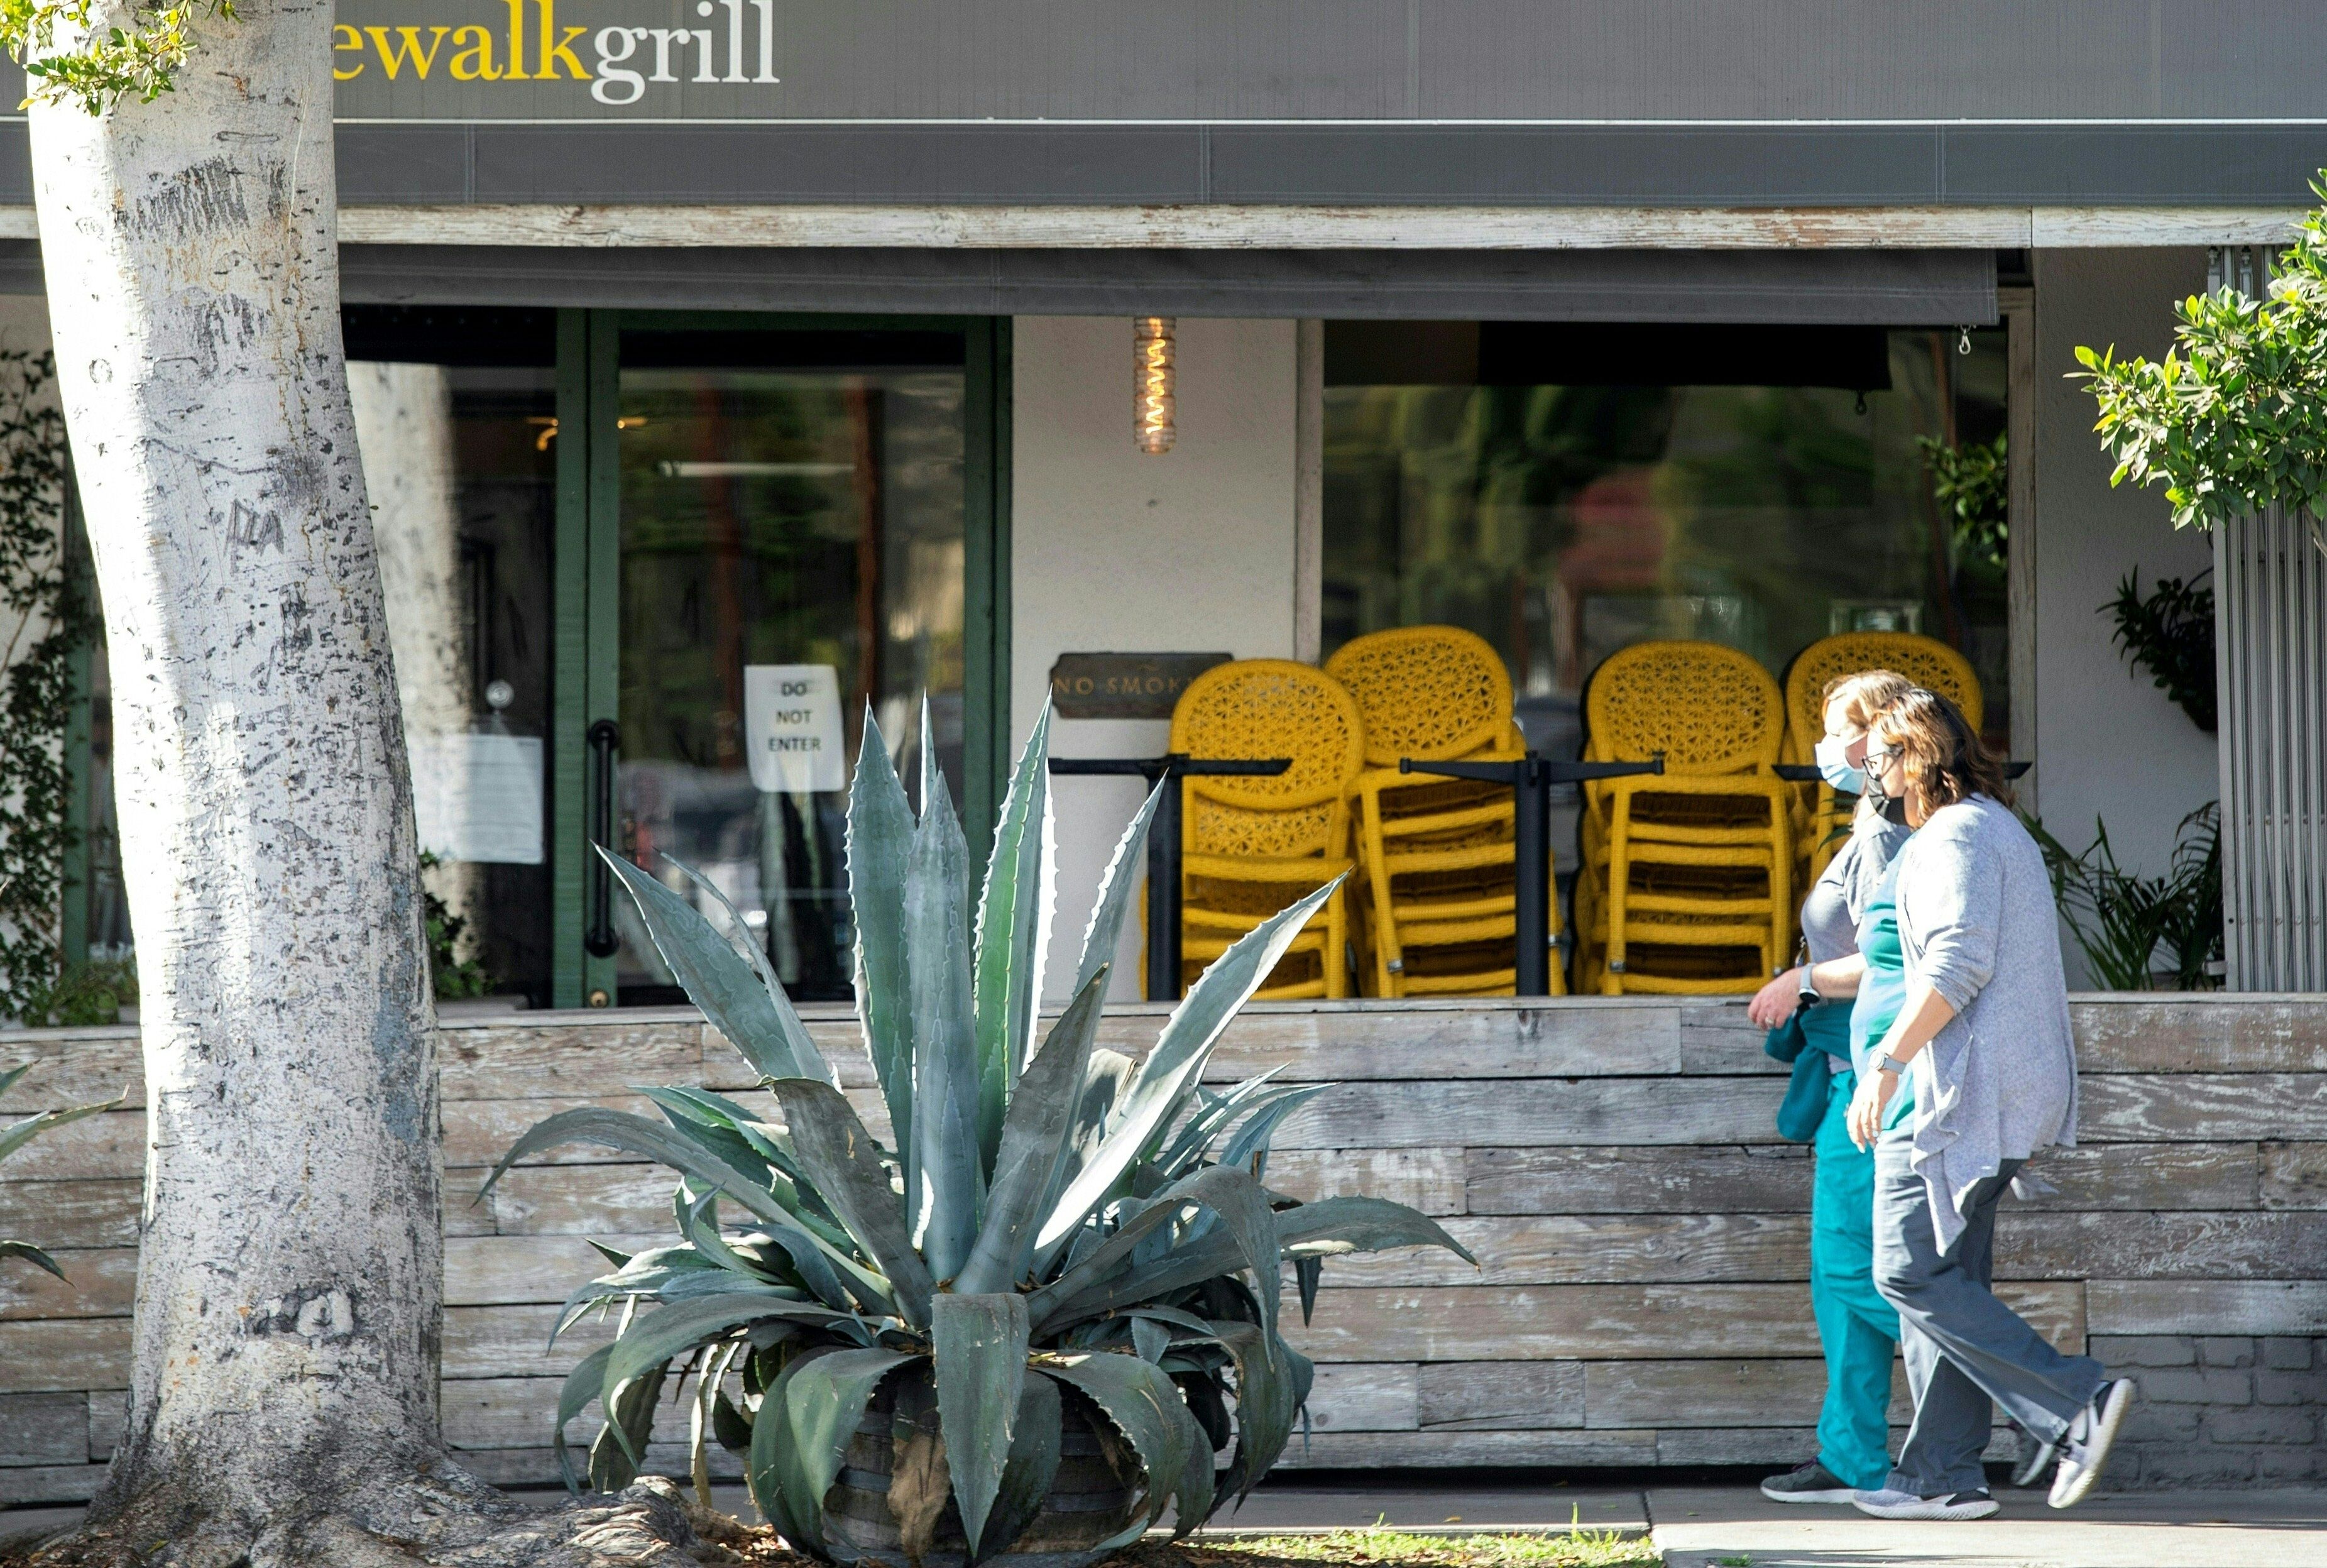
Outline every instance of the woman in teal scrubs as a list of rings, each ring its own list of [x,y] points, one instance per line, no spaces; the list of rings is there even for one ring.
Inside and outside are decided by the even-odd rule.
[[[1810,1299],[1827,1364],[1827,1385],[1818,1429],[1819,1451],[1804,1465],[1762,1482],[1763,1494],[1778,1502],[1850,1504],[1855,1491],[1883,1486],[1890,1474],[1888,1414],[1898,1317],[1874,1289],[1872,1261],[1874,1160],[1850,1139],[1846,1119],[1855,1088],[1852,1050],[1883,1035],[1902,1003],[1905,979],[1887,874],[1909,829],[1867,794],[1859,769],[1872,716],[1912,685],[1892,672],[1874,670],[1836,681],[1824,695],[1825,738],[1817,750],[1827,782],[1863,798],[1852,833],[1805,899],[1800,919],[1809,961],[1778,976],[1748,1004],[1752,1020],[1771,1030],[1771,1051],[1797,1067],[1780,1120],[1788,1136],[1812,1141],[1815,1153],[1811,1217]]]

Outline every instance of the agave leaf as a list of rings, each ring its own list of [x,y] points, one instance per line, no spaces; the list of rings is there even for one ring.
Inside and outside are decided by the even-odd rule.
[[[941,1430],[955,1498],[960,1508],[966,1541],[976,1553],[1009,1454],[1027,1355],[1030,1327],[1025,1297],[1006,1292],[975,1295],[942,1293],[932,1300],[932,1348]]]
[[[589,1455],[589,1474],[593,1489],[603,1492],[620,1492],[636,1479],[643,1452],[650,1440],[656,1408],[667,1374],[667,1364],[656,1364],[628,1382],[603,1388],[601,1397],[607,1420],[592,1444]]]
[[[1055,1211],[1060,1197],[1103,1141],[1114,1108],[1138,1066],[1130,1057],[1107,1048],[1096,1048],[1092,1052],[1082,1089],[1076,1100],[1070,1135],[1041,1209],[1046,1217]],[[1046,1271],[1064,1240],[1046,1248],[1037,1243],[1037,1274]]]
[[[50,1254],[30,1243],[15,1240],[0,1240],[0,1259],[14,1258],[30,1263],[61,1280],[66,1280],[67,1276]]]
[[[24,1061],[11,1069],[0,1071],[0,1096],[5,1096],[11,1087],[34,1066],[38,1065],[38,1058]]]
[[[567,1425],[603,1393],[603,1370],[612,1348],[610,1343],[592,1350],[569,1374],[561,1386],[553,1434],[553,1447],[561,1474],[570,1493],[580,1494],[583,1478],[574,1467],[565,1433]]]
[[[839,1472],[846,1449],[881,1380],[915,1356],[906,1352],[884,1349],[850,1349],[799,1358],[788,1367],[764,1402],[754,1428],[750,1464],[751,1485],[755,1499],[780,1490],[795,1521],[814,1532],[811,1538],[823,1556],[822,1503]],[[790,1535],[763,1499],[761,1505],[781,1532]]]
[[[978,1550],[972,1554],[972,1564],[1009,1550],[1037,1517],[1055,1479],[1061,1457],[1062,1408],[1057,1385],[1046,1377],[1023,1377],[1008,1457]]]
[[[1302,1255],[1294,1260],[1298,1292],[1304,1327],[1313,1321],[1314,1305],[1322,1279],[1322,1257],[1315,1255]]]
[[[1227,1143],[1220,1157],[1220,1163],[1250,1169],[1256,1179],[1264,1177],[1274,1133],[1286,1117],[1334,1086],[1314,1085],[1293,1088],[1247,1115]]]
[[[1264,1322],[1273,1329],[1278,1302],[1277,1225],[1265,1190],[1246,1171],[1227,1166],[1209,1166],[1166,1189],[1120,1225],[1116,1233],[1053,1282],[1030,1296],[1029,1308],[1038,1324],[1047,1321],[1061,1305],[1099,1284],[1135,1259],[1143,1240],[1173,1219],[1189,1205],[1200,1206],[1221,1217],[1238,1254],[1227,1266],[1251,1268],[1260,1287],[1259,1302]]]
[[[119,1106],[127,1098],[125,1094],[109,1102],[45,1111],[13,1124],[0,1133],[0,1159],[4,1159],[45,1131]]]
[[[727,1451],[740,1455],[747,1454],[751,1444],[752,1426],[752,1419],[721,1390],[715,1389],[711,1413],[711,1428],[714,1438]]]
[[[599,845],[598,852],[631,893],[656,947],[697,1007],[762,1078],[805,1077],[836,1082],[832,1068],[811,1040],[780,986],[771,991],[700,912],[643,870]]]
[[[977,1125],[983,1168],[990,1171],[998,1149],[1008,1101],[1032,1050],[1037,1003],[1042,991],[1054,891],[1055,861],[1048,762],[1051,707],[1047,701],[1033,726],[1001,807],[979,904],[975,957],[976,1035],[978,1067]]]
[[[1166,1023],[1154,1048],[1129,1086],[1112,1130],[1068,1187],[1038,1237],[1038,1247],[1049,1246],[1068,1237],[1168,1125],[1198,1078],[1222,1028],[1281,958],[1286,947],[1339,884],[1338,879],[1259,925],[1208,967]]]
[[[1141,1358],[1160,1366],[1172,1342],[1172,1331],[1162,1323],[1145,1316],[1135,1316],[1129,1321],[1135,1351]]]
[[[1161,1369],[1135,1356],[1100,1352],[1042,1363],[1042,1371],[1074,1386],[1092,1400],[1129,1442],[1146,1474],[1147,1524],[1154,1524],[1182,1482],[1192,1447],[1202,1441],[1175,1386]]]
[[[809,1491],[785,1414],[787,1392],[792,1380],[808,1366],[842,1351],[818,1347],[790,1359],[765,1389],[754,1421],[745,1467],[746,1485],[763,1517],[794,1547],[823,1554],[827,1550],[823,1531],[822,1491]]]
[[[914,831],[912,811],[868,705],[857,764],[847,802],[846,852],[856,947],[855,987],[867,1051],[890,1115],[893,1139],[908,1162],[908,1200],[917,1198],[918,1185],[910,1164],[913,1144],[912,1031],[904,930],[904,872]],[[922,750],[932,749],[925,730]]]
[[[1036,1225],[1059,1163],[1079,1087],[1083,1082],[1102,1011],[1106,984],[1104,969],[1091,979],[1051,1031],[1043,1045],[1020,1078],[1005,1119],[981,1231],[955,1287],[967,1294],[1010,1289],[1031,1265]]]
[[[1213,1332],[1235,1357],[1237,1367],[1237,1443],[1220,1493],[1235,1492],[1239,1504],[1281,1455],[1295,1419],[1305,1405],[1306,1381],[1294,1367],[1307,1367],[1288,1347],[1249,1323],[1216,1322]]]
[[[749,926],[739,910],[715,882],[690,864],[667,854],[662,858],[686,876],[699,890],[709,894],[726,914],[730,922],[724,934],[732,947],[744,957],[764,987],[772,994],[783,994],[781,983],[757,942],[751,938]]]
[[[915,1157],[921,1186],[916,1239],[935,1279],[950,1279],[958,1273],[977,1238],[982,1170],[978,1133],[978,1066],[972,1013],[972,985],[967,927],[967,847],[949,795],[939,779],[926,802],[909,859],[905,887],[907,954],[915,1028]]]
[[[787,1078],[770,1085],[784,1107],[789,1131],[812,1180],[866,1254],[881,1269],[904,1318],[916,1327],[927,1325],[934,1283],[921,1256],[913,1249],[877,1145],[843,1095],[836,1088],[818,1080]]]
[[[1378,1199],[1349,1197],[1327,1199],[1275,1213],[1281,1252],[1291,1258],[1335,1253],[1379,1251],[1416,1245],[1440,1245],[1475,1265],[1475,1258],[1434,1221],[1406,1206]],[[1045,1313],[1041,1292],[1033,1299],[1038,1330],[1049,1334],[1086,1317],[1148,1302],[1229,1273],[1243,1265],[1242,1246],[1230,1236],[1213,1234],[1178,1247],[1163,1258],[1106,1278],[1068,1298],[1061,1295]]]
[[[1315,1091],[1328,1086],[1290,1086],[1271,1083],[1282,1065],[1216,1095],[1198,1087],[1199,1110],[1190,1115],[1155,1163],[1176,1179],[1200,1160],[1219,1134],[1240,1115],[1252,1113],[1292,1094]]]
[[[758,1321],[772,1319],[822,1327],[859,1323],[855,1315],[750,1293],[728,1293],[665,1306],[639,1318],[614,1341],[603,1375],[608,1391],[640,1375],[647,1367],[665,1362],[704,1341]]]
[[[825,1306],[845,1312],[848,1310],[849,1299],[829,1260],[807,1235],[780,1228],[754,1234],[748,1245],[771,1246],[780,1250],[802,1285]],[[681,1230],[695,1248],[725,1270],[757,1280],[765,1279],[765,1267],[743,1255],[718,1230],[715,1192],[706,1194],[682,1215]]]
[[[1141,857],[1151,824],[1165,789],[1178,787],[1175,779],[1159,780],[1127,826],[1107,867],[1083,940],[1076,981],[1077,991],[1089,984],[1100,968],[1112,964],[1119,944],[1121,930],[1135,889],[1140,882]]]

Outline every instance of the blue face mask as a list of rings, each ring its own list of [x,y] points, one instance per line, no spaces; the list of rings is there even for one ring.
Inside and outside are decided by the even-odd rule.
[[[1823,779],[1838,792],[1857,795],[1866,795],[1869,788],[1866,777],[1861,769],[1852,766],[1846,759],[1845,743],[1830,736],[1818,741],[1814,749],[1815,761]]]

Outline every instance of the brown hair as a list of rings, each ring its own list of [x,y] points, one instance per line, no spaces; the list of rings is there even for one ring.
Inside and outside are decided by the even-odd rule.
[[[1884,706],[1870,727],[1870,734],[1885,747],[1902,750],[1910,781],[1923,796],[1929,810],[1934,811],[1979,793],[2007,806],[2013,800],[2000,758],[1985,744],[1953,702],[1942,695],[1920,687],[1910,689]]]
[[[1884,668],[1836,677],[1827,682],[1821,695],[1818,711],[1821,716],[1837,701],[1842,701],[1847,720],[1863,730],[1871,730],[1874,720],[1885,707],[1915,688],[1911,680]]]

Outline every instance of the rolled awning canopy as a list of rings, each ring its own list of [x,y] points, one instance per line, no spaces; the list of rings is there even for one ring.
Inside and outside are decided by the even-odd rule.
[[[970,315],[1160,315],[1247,318],[1809,323],[1848,325],[1985,325],[1997,321],[1995,254],[1984,250],[1541,251],[659,247],[639,248],[343,245],[342,293],[347,303]],[[38,249],[32,240],[0,243],[0,292],[42,292]]]
[[[344,246],[343,295],[350,303],[516,304],[670,309],[997,315],[1160,315],[1248,318],[1761,322],[1916,325],[1992,324],[1997,318],[1995,253],[1977,250],[1727,251],[1101,250],[472,247]]]

